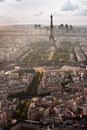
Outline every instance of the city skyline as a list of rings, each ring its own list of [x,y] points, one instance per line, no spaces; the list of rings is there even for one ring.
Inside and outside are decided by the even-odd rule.
[[[62,23],[65,24],[82,25],[87,25],[87,0],[53,0],[0,0],[0,25],[9,24],[49,24],[50,17],[49,19],[49,17],[51,13],[53,14],[54,18],[54,24],[57,25]]]

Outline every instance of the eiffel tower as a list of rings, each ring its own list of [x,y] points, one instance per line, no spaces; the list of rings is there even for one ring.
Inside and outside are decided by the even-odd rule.
[[[51,13],[50,20],[50,32],[49,41],[49,45],[50,47],[54,47],[56,50],[56,46],[53,33],[53,17]]]

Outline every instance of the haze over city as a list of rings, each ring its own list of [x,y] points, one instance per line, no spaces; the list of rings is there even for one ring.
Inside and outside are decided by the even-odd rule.
[[[28,24],[49,24],[49,18],[48,18],[51,13],[53,14],[54,18],[54,23],[57,24],[57,25],[62,23],[65,24],[82,25],[87,25],[87,0],[0,0],[0,24],[3,25],[8,24]]]
[[[0,130],[87,130],[87,0],[0,0]]]

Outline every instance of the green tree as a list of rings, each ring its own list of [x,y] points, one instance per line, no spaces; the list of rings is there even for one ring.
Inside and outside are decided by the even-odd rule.
[[[27,119],[27,111],[31,101],[29,98],[28,100],[22,101],[21,102],[17,107],[15,112],[14,112],[12,117],[18,119]]]

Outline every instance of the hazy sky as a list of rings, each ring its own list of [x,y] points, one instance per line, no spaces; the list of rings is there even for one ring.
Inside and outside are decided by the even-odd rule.
[[[49,17],[51,13],[51,11],[54,17],[54,24],[62,24],[60,23],[66,24],[64,23],[71,24],[76,24],[78,25],[87,24],[87,0],[0,0],[0,24],[36,24],[34,23],[41,24],[49,24]]]

